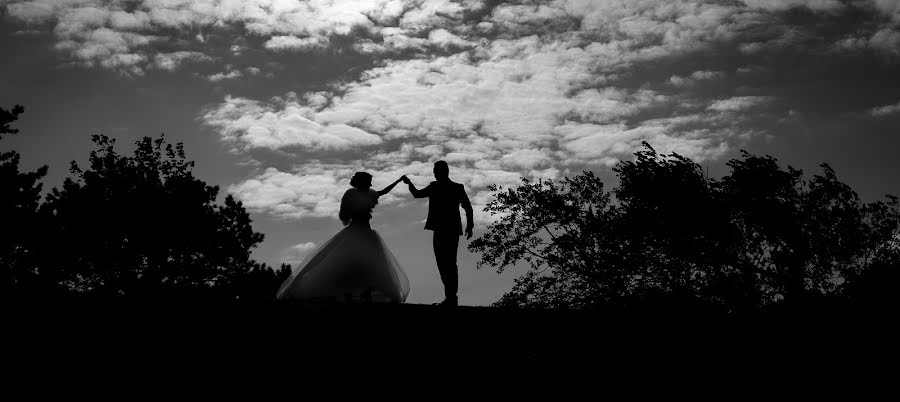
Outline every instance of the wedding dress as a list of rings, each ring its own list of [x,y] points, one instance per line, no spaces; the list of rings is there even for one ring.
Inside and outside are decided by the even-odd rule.
[[[405,272],[378,232],[370,227],[371,211],[377,203],[378,193],[374,190],[363,191],[352,187],[343,195],[340,216],[346,227],[314,250],[296,267],[277,292],[277,299],[337,301],[364,301],[394,303],[404,303],[409,292],[409,284]]]

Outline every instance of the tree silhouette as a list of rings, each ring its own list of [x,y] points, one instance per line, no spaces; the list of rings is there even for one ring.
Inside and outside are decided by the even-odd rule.
[[[138,141],[133,156],[120,155],[115,149],[115,140],[102,135],[93,135],[92,140],[98,149],[91,152],[88,169],[82,169],[73,160],[70,170],[74,177],[66,179],[61,189],[54,188],[40,209],[50,220],[42,269],[68,291],[104,295],[125,295],[137,297],[154,297],[162,295],[220,295],[233,297],[261,297],[274,293],[279,278],[287,274],[283,266],[279,273],[250,259],[251,249],[263,240],[263,235],[253,231],[250,218],[240,202],[228,194],[222,205],[215,203],[219,188],[208,185],[191,174],[193,162],[186,159],[182,144],[166,144],[164,136],[154,139],[145,137]],[[266,289],[252,289],[236,283],[249,278]]]
[[[529,267],[498,305],[581,308],[606,305],[663,305],[679,309],[704,308],[749,312],[780,305],[799,308],[825,298],[865,299],[866,289],[875,289],[878,278],[897,276],[900,215],[897,196],[867,204],[824,163],[823,173],[804,180],[802,171],[791,168],[783,169],[772,156],[755,156],[743,151],[740,158],[727,162],[732,172],[720,180],[706,177],[697,163],[677,154],[660,155],[647,142],[632,161],[622,161],[614,167],[620,182],[611,194],[603,190],[603,183],[589,171],[558,183],[549,180],[525,181],[518,187],[499,191],[485,209],[498,217],[483,236],[470,243],[470,251],[482,253],[477,267],[493,266],[499,271],[524,262]]]
[[[828,164],[822,164],[823,173],[804,181],[802,171],[789,167],[784,171],[771,156],[759,157],[742,151],[742,158],[730,160],[731,174],[723,178],[721,188],[731,212],[733,224],[739,235],[733,246],[742,276],[745,294],[761,298],[757,302],[765,303],[782,299],[792,305],[808,303],[807,299],[840,294],[845,281],[869,267],[881,245],[892,237],[898,228],[897,198],[892,196],[880,201],[864,204],[851,188],[838,180],[835,172]]]
[[[49,167],[45,165],[32,172],[19,172],[20,155],[16,151],[0,152],[0,217],[3,223],[0,233],[0,292],[7,294],[16,289],[20,289],[36,279],[36,258],[35,245],[40,233],[35,224],[38,220],[37,214],[42,186],[39,182],[47,173]],[[0,108],[0,140],[6,135],[14,135],[20,131],[10,127],[24,111],[23,106],[17,105],[11,110]]]
[[[674,153],[667,155],[659,154],[644,141],[644,149],[635,152],[635,160],[619,162],[613,169],[621,180],[614,192],[620,204],[620,228],[626,260],[631,262],[635,294],[631,295],[640,298],[668,298],[667,303],[693,303],[695,298],[707,291],[725,275],[730,262],[727,247],[733,236],[728,220],[728,212],[715,188],[715,181],[707,179],[702,172],[701,166],[689,159]]]
[[[519,262],[527,263],[531,269],[524,275],[516,279],[515,288],[500,301],[500,305],[524,305],[555,308],[566,307],[584,307],[612,299],[627,287],[625,274],[620,270],[625,264],[617,247],[618,243],[612,239],[616,212],[610,203],[610,194],[603,189],[603,183],[589,171],[581,175],[563,180],[560,184],[540,179],[534,182],[524,179],[521,185],[498,193],[495,199],[488,203],[485,210],[500,217],[487,233],[470,243],[469,250],[482,254],[477,267],[494,266],[500,271]],[[491,191],[499,190],[497,186],[490,186]]]

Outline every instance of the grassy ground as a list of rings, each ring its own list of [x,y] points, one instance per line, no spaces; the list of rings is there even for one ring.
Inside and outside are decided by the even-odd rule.
[[[460,307],[456,312],[425,305],[317,305],[286,303],[226,304],[182,303],[106,303],[73,301],[46,303],[7,303],[4,312],[5,365],[14,371],[5,379],[17,383],[75,378],[116,383],[202,385],[245,380],[256,376],[274,384],[287,381],[310,385],[336,384],[340,387],[379,387],[388,382],[439,388],[451,383],[458,389],[488,386],[497,389],[584,389],[598,391],[604,388],[628,386],[632,393],[666,390],[662,383],[697,390],[718,386],[742,393],[788,385],[799,391],[841,386],[856,390],[889,383],[890,374],[896,374],[897,338],[892,317],[863,317],[845,312],[773,317],[738,318],[673,312],[594,313],[501,310],[487,307]],[[862,388],[849,387],[862,381],[869,385]]]

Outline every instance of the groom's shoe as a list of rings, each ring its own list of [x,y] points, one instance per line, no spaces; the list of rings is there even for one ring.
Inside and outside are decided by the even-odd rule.
[[[457,298],[448,298],[439,303],[434,303],[434,305],[440,306],[446,308],[454,308],[458,307],[458,302]]]

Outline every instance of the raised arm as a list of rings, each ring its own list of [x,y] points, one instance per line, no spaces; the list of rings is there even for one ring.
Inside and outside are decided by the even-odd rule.
[[[390,192],[398,183],[402,181],[402,177],[400,178],[399,178],[394,182],[389,185],[383,189],[377,192],[379,196],[379,197],[384,195]]]
[[[407,184],[410,192],[415,198],[421,198],[430,197],[431,189],[430,185],[425,187],[425,188],[420,190],[415,187],[411,181],[404,175],[401,179]]]

